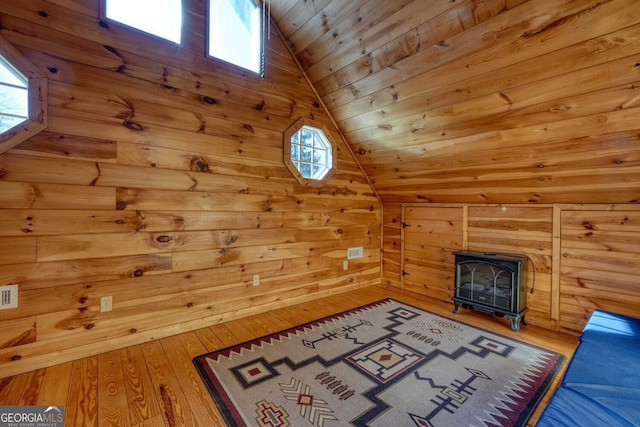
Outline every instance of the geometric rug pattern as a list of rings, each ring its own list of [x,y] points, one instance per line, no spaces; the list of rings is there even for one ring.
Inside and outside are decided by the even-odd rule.
[[[565,361],[564,355],[449,319],[392,299],[380,301],[310,322],[284,331],[194,358],[194,363],[228,425],[281,427],[294,426],[409,426],[413,427],[458,426],[524,426],[531,414]]]

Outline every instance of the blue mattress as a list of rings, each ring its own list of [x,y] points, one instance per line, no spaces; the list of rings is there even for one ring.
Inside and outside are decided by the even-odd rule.
[[[609,427],[624,426],[640,426],[640,319],[612,313],[596,309],[584,329],[577,349],[567,368],[560,387],[555,392],[549,404],[543,413],[536,426],[605,426]]]

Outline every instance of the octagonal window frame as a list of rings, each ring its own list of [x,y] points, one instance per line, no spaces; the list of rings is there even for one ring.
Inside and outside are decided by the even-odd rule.
[[[284,163],[290,172],[301,185],[319,185],[330,177],[336,169],[337,161],[337,146],[330,133],[322,123],[310,119],[300,118],[284,132],[283,142],[284,148]],[[305,141],[300,140],[302,133],[308,135]],[[302,151],[304,146],[307,149],[303,159]]]
[[[47,80],[29,60],[25,57],[7,40],[0,35],[0,55],[8,66],[12,68],[13,74],[17,73],[26,80],[27,94],[28,104],[26,117],[21,122],[6,130],[0,133],[0,154],[5,152],[46,128],[48,124],[47,99]]]

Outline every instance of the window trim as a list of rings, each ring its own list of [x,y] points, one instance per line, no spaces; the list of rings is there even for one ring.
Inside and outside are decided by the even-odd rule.
[[[328,130],[323,124],[310,119],[306,119],[301,117],[283,133],[283,161],[288,170],[301,185],[316,186],[322,185],[334,172],[337,167],[337,144]],[[331,154],[331,163],[330,168],[327,172],[324,177],[318,180],[303,177],[301,173],[295,166],[291,158],[291,139],[294,134],[305,126],[313,128],[322,133],[330,146]]]
[[[31,137],[44,129],[48,126],[47,87],[47,80],[29,60],[25,57],[7,40],[0,35],[0,55],[23,75],[27,78],[28,98],[28,118],[19,124],[0,134],[0,155]]]

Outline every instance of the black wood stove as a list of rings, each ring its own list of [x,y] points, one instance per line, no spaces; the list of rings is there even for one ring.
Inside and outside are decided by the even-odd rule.
[[[507,316],[511,323],[511,327],[514,331],[519,332],[521,322],[526,325],[525,316],[527,309],[527,275],[529,258],[525,255],[515,254],[483,253],[455,251],[455,290],[453,299],[455,306],[453,313],[457,313],[459,307],[469,308],[499,316]]]

